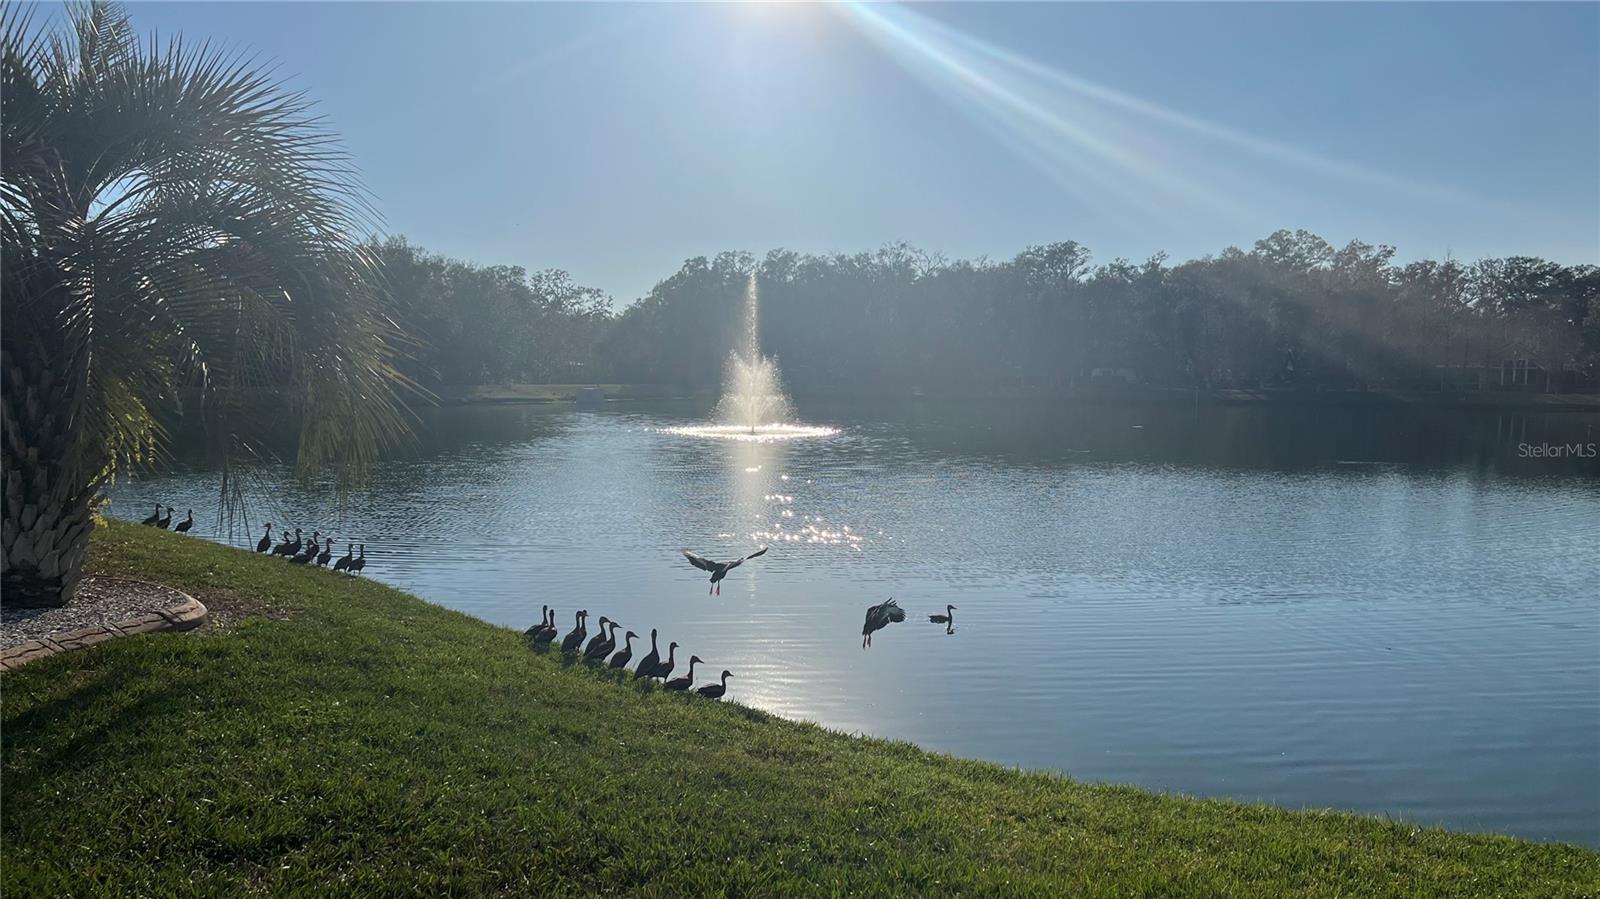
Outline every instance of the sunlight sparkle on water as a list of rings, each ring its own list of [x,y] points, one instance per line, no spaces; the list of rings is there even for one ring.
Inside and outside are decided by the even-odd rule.
[[[766,543],[798,543],[847,546],[859,551],[863,540],[861,536],[852,532],[848,526],[840,530],[817,526],[822,523],[822,518],[814,518],[814,524],[808,524],[793,530],[784,528],[781,523],[774,523],[768,530],[751,533],[751,538]],[[788,517],[792,514],[785,510],[784,516]]]

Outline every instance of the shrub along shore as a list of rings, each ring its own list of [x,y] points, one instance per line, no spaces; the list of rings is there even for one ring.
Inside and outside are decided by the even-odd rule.
[[[0,680],[3,774],[1,891],[8,895],[384,894],[909,895],[1594,895],[1600,891],[1600,854],[1587,848],[1468,834],[1337,812],[1304,812],[1084,783],[926,752],[908,744],[852,737],[742,707],[665,693],[528,650],[520,635],[383,586],[139,526],[112,523],[96,532],[90,571],[160,581],[188,592],[234,623],[222,630],[132,637],[37,662]]]

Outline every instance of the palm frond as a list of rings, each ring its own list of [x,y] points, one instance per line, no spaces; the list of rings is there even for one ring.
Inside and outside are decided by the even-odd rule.
[[[176,38],[141,45],[123,8],[112,3],[92,2],[70,6],[65,25],[42,35],[11,6],[0,12],[0,112],[4,165],[0,172],[0,218],[9,352],[24,345],[9,334],[13,321],[83,387],[77,429],[87,459],[149,460],[164,438],[156,410],[181,408],[190,392],[199,397],[198,411],[227,452],[256,443],[250,431],[267,417],[247,413],[274,392],[299,430],[298,467],[307,474],[333,466],[342,485],[355,482],[408,428],[408,415],[395,390],[409,388],[396,363],[407,342],[384,311],[382,273],[362,236],[376,231],[377,218],[348,156],[302,94],[290,89],[254,57]]]

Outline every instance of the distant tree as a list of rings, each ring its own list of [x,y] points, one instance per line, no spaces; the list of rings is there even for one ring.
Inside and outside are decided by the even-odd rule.
[[[1304,273],[1327,268],[1334,262],[1335,253],[1332,247],[1322,237],[1303,230],[1279,230],[1255,243],[1251,254],[1270,266],[1293,272]]]
[[[577,286],[565,273],[465,265],[406,249],[410,261],[390,261],[391,279],[416,308],[395,314],[430,341],[416,376],[434,382],[468,383],[512,379],[554,381],[614,379],[712,389],[718,384],[726,355],[740,337],[746,288],[753,273],[760,291],[762,349],[781,358],[787,385],[801,393],[1046,392],[1082,383],[1097,369],[1131,370],[1142,383],[1175,386],[1476,386],[1479,364],[1493,370],[1509,353],[1538,361],[1557,390],[1564,372],[1578,372],[1592,384],[1600,351],[1600,319],[1593,312],[1600,283],[1595,267],[1571,267],[1537,259],[1489,259],[1468,267],[1450,259],[1396,265],[1394,247],[1355,240],[1337,249],[1312,232],[1282,230],[1241,249],[1176,264],[1159,255],[1139,264],[1120,259],[1095,266],[1088,248],[1072,240],[1028,247],[1009,260],[947,260],[900,242],[854,254],[809,255],[776,248],[759,260],[741,252],[691,258],[637,302],[615,314],[601,293]]]
[[[422,342],[407,368],[409,376],[428,386],[497,383],[558,383],[595,380],[607,367],[596,362],[596,346],[604,337],[611,321],[610,299],[598,290],[577,285],[566,271],[546,270],[530,274],[520,267],[475,265],[429,254],[398,237],[370,247],[381,261],[390,293],[391,314]]]

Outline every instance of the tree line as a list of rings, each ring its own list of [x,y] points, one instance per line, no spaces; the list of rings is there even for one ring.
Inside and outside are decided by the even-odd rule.
[[[577,285],[566,272],[468,264],[435,256],[397,239],[381,245],[400,326],[420,339],[407,373],[424,385],[504,383],[648,383],[713,388],[742,324],[744,297],[752,276],[760,293],[763,352],[779,356],[789,388],[800,393],[1041,392],[1106,383],[1198,388],[1247,387],[1593,390],[1600,384],[1600,267],[1518,256],[1465,263],[1451,259],[1396,263],[1394,247],[1353,241],[1339,249],[1310,232],[1281,230],[1252,245],[1176,264],[1161,254],[1138,263],[1120,259],[1095,265],[1087,247],[1072,241],[1030,247],[1008,260],[948,260],[901,243],[857,254],[813,255],[779,249],[759,258],[739,251],[691,259],[638,300],[620,309],[602,291]]]
[[[625,309],[561,271],[457,263],[397,240],[357,242],[372,222],[360,179],[310,106],[251,60],[204,42],[139,37],[119,4],[72,4],[61,22],[36,28],[26,5],[0,5],[0,434],[0,598],[8,604],[61,605],[73,598],[88,546],[97,494],[118,471],[146,462],[166,444],[165,421],[191,415],[223,462],[222,497],[240,495],[227,460],[292,434],[300,473],[332,467],[342,484],[355,483],[408,428],[400,397],[418,386],[622,381],[704,387],[716,385],[752,282],[762,293],[765,352],[778,354],[796,392],[1047,391],[1102,380],[1183,386],[1337,385],[1500,386],[1491,375],[1543,390],[1595,389],[1600,352],[1600,269],[1526,257],[1394,264],[1394,248],[1353,242],[1339,250],[1306,231],[1280,231],[1243,250],[1172,265],[1164,257],[1093,265],[1088,249],[1072,241],[1028,248],[1009,261],[947,260],[899,243],[858,255],[726,254],[692,259]]]

